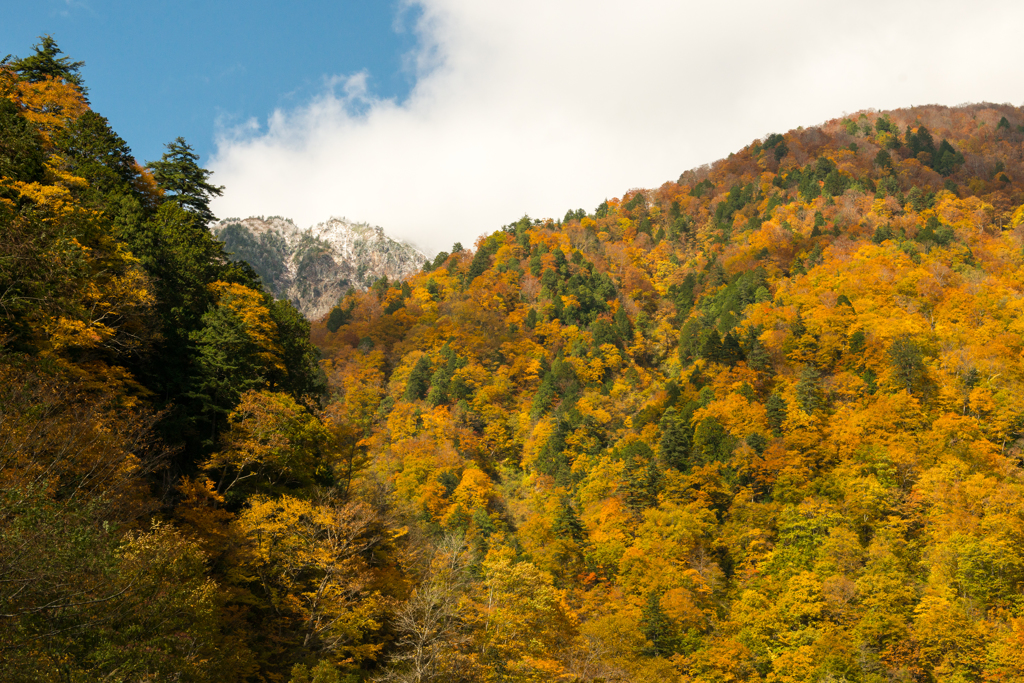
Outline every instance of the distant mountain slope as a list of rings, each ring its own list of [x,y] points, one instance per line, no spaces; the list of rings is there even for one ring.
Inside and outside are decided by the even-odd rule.
[[[351,426],[365,452],[365,480],[389,482],[392,505],[436,538],[457,538],[480,557],[480,579],[464,592],[463,623],[482,617],[474,635],[453,637],[444,645],[486,671],[514,672],[509,680],[640,681],[1018,681],[1024,668],[1024,405],[1024,108],[982,104],[859,113],[816,126],[774,134],[653,190],[633,189],[588,211],[571,208],[562,220],[525,218],[478,240],[476,250],[444,255],[404,283],[346,296],[328,321],[311,325],[329,375],[332,420]],[[395,681],[415,655],[415,622],[394,643]],[[473,680],[450,668],[450,680]]]
[[[383,276],[391,280],[402,279],[419,270],[427,256],[410,245],[386,237],[382,228],[334,217],[309,229],[302,230],[289,219],[274,216],[267,218],[227,219],[213,226],[212,230],[235,260],[244,260],[251,264],[275,297],[289,299],[307,318],[316,319],[323,316],[349,288],[364,289]]]

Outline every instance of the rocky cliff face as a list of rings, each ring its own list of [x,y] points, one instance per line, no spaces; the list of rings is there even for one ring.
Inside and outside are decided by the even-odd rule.
[[[387,237],[382,228],[334,217],[309,229],[302,230],[289,219],[278,217],[252,217],[245,219],[227,219],[213,226],[213,234],[225,243],[225,248],[235,260],[246,260],[261,277],[266,287],[278,298],[288,298],[309,320],[324,316],[349,288],[365,289],[383,275],[390,280],[402,279],[421,268],[427,256],[412,246]]]

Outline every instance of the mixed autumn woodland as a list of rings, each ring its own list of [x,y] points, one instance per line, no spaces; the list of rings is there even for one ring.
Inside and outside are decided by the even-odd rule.
[[[326,319],[309,323],[287,301],[274,301],[245,262],[233,262],[210,233],[209,200],[221,192],[185,140],[172,141],[162,159],[143,166],[90,102],[78,67],[47,37],[32,56],[0,63],[0,676],[10,681],[723,681],[1018,681],[1024,670],[1024,358],[1024,109],[986,104],[864,112],[766,138],[654,189],[635,189],[556,219],[521,219],[436,257],[412,278],[347,293]]]

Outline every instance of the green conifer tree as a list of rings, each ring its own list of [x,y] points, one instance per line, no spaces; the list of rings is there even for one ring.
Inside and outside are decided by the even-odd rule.
[[[82,61],[73,61],[68,57],[58,57],[63,53],[57,45],[56,41],[49,35],[40,36],[40,42],[32,46],[35,53],[25,58],[16,58],[8,62],[7,66],[15,71],[22,80],[34,83],[42,81],[48,78],[55,78],[65,82],[73,84],[79,88],[84,96],[88,93],[79,69],[86,64]]]
[[[181,136],[166,145],[167,151],[159,161],[150,162],[146,165],[152,172],[157,184],[165,193],[166,201],[172,201],[194,217],[196,225],[205,227],[217,220],[208,205],[213,197],[221,196],[224,188],[209,183],[211,172],[198,165],[199,157]]]
[[[409,377],[404,395],[405,399],[409,401],[413,401],[423,399],[427,394],[431,377],[431,363],[429,357],[425,354],[419,358]]]
[[[40,181],[43,177],[45,155],[43,149],[43,141],[33,125],[19,113],[17,106],[10,100],[0,97],[0,176],[23,182]]]
[[[669,408],[663,415],[660,422],[662,434],[659,444],[659,457],[664,464],[684,472],[688,465],[688,458],[691,446],[688,431],[679,414],[675,408]]]
[[[623,307],[619,306],[614,315],[613,319],[619,338],[628,343],[632,340],[632,325]]]
[[[675,627],[661,606],[659,593],[652,590],[648,595],[647,600],[642,610],[640,625],[641,632],[649,643],[645,650],[646,655],[663,657],[673,654],[676,649],[678,639]]]
[[[565,496],[561,502],[557,513],[554,520],[553,530],[558,537],[566,539],[570,539],[578,542],[583,540],[586,536],[585,528],[575,511],[569,498]]]
[[[818,384],[820,375],[815,367],[808,365],[803,368],[796,389],[797,399],[801,407],[806,413],[811,414],[820,407],[821,401],[820,390]]]
[[[782,426],[787,416],[787,406],[786,402],[778,392],[773,392],[766,403],[767,421],[775,437],[782,437]]]

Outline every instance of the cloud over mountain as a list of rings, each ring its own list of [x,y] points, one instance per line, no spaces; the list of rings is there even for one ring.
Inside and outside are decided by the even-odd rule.
[[[606,196],[617,196],[632,186],[654,186],[767,134],[867,107],[886,108],[933,102],[1018,101],[1024,66],[1017,54],[1016,27],[1024,23],[1024,5],[990,0],[975,4],[968,16],[958,2],[826,4],[804,1],[711,3],[539,1],[481,3],[470,0],[419,0],[416,26],[421,48],[409,56],[417,77],[409,97],[399,102],[374,97],[373,74],[359,73],[328,78],[321,94],[302,106],[222,132],[211,166],[227,191],[214,207],[218,215],[285,214],[304,226],[338,213],[383,225],[390,233],[432,249],[446,249],[455,239],[466,243],[524,214],[560,217],[569,207],[592,209]]]

